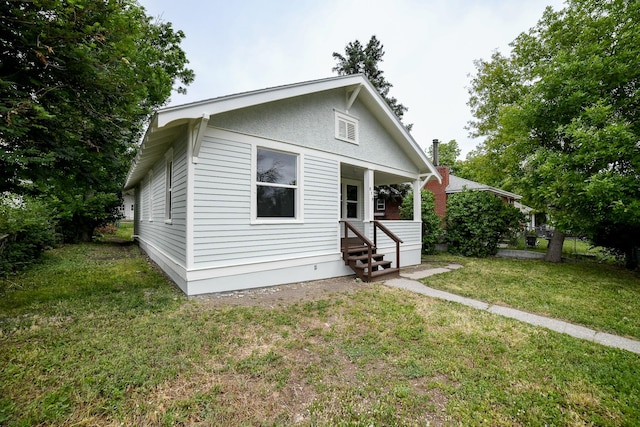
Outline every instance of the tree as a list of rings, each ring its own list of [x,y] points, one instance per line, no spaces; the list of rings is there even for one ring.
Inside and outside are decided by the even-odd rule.
[[[438,242],[441,231],[441,221],[435,210],[435,197],[432,192],[423,189],[421,192],[421,208],[422,230],[422,251],[427,254],[435,252],[435,246]],[[413,193],[409,192],[403,199],[400,211],[400,218],[406,220],[413,220]]]
[[[331,70],[341,75],[364,74],[370,81],[399,119],[402,120],[404,113],[409,109],[398,102],[396,98],[389,96],[389,89],[394,86],[388,82],[383,75],[383,71],[378,68],[384,54],[383,46],[374,34],[365,47],[358,39],[345,45],[345,55],[335,52],[331,55],[337,61],[337,65]],[[413,125],[404,125],[409,131]]]
[[[546,210],[557,232],[549,247],[548,260],[559,262],[564,234],[570,232],[594,239],[598,236],[610,247],[626,251],[627,265],[634,266],[633,253],[622,238],[637,229],[640,222],[640,90],[640,67],[635,66],[640,55],[640,28],[636,22],[640,12],[640,3],[621,0],[569,0],[565,9],[558,11],[548,8],[536,26],[513,41],[511,55],[504,56],[496,52],[489,61],[476,61],[477,73],[471,84],[469,104],[476,120],[470,124],[476,135],[486,137],[482,149],[490,164],[508,174],[528,203],[539,210]]]
[[[116,208],[120,203],[120,193],[130,161],[144,125],[154,110],[166,102],[176,80],[185,85],[193,81],[193,72],[186,68],[187,60],[179,45],[185,34],[173,30],[171,23],[154,23],[135,0],[120,0],[59,2],[54,0],[0,1],[2,64],[0,68],[0,166],[5,176],[0,182],[0,191],[12,191],[24,194],[44,195],[58,207],[65,231],[73,230],[67,237],[73,240],[90,238],[95,227],[115,218]]]
[[[465,160],[461,160],[456,162],[455,174],[459,177],[489,185],[509,191],[518,192],[517,183],[511,176],[509,172],[499,160],[495,159],[494,153],[488,153],[482,145],[467,154]]]
[[[3,192],[0,196],[0,278],[27,266],[40,256],[44,250],[55,244],[58,240],[55,231],[55,223],[49,214],[49,206],[41,200],[31,198]]]
[[[466,256],[484,257],[497,254],[499,242],[512,231],[519,229],[525,217],[517,208],[506,204],[499,198],[488,192],[482,191],[465,190],[459,193],[454,193],[448,197],[445,221],[446,225],[445,241],[447,242],[449,252]]]
[[[456,140],[451,140],[447,143],[438,143],[438,164],[440,165],[449,166],[451,173],[456,173],[458,162],[458,158],[460,155],[461,151]],[[430,159],[433,159],[433,146],[429,146],[427,150],[427,154]]]

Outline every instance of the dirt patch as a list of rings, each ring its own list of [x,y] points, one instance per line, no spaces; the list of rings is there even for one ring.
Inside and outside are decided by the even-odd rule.
[[[327,298],[336,294],[346,294],[373,287],[373,283],[362,282],[353,275],[341,277],[312,281],[235,291],[200,295],[192,297],[196,301],[214,306],[248,306],[273,307],[291,305],[301,302],[314,301]],[[402,268],[402,274],[436,267],[434,265],[422,263],[424,264]]]
[[[315,301],[328,298],[337,294],[349,294],[365,288],[371,288],[373,284],[363,282],[353,276],[341,277],[260,288],[201,295],[192,297],[195,301],[212,306],[256,306],[268,308],[295,304],[301,302]]]

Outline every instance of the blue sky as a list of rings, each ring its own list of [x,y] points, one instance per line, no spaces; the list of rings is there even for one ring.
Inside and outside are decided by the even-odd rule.
[[[139,0],[149,15],[173,23],[174,28],[183,30],[187,36],[182,45],[196,75],[196,81],[189,86],[187,95],[173,94],[170,105],[174,105],[241,92],[334,76],[332,52],[343,52],[347,43],[357,39],[365,44],[374,33],[382,43],[386,52],[380,67],[393,87],[389,93],[410,109],[404,116],[404,123],[413,123],[412,135],[423,148],[427,148],[435,137],[445,142],[456,138],[464,155],[480,142],[469,138],[465,125],[471,118],[467,100],[474,60],[489,57],[494,50],[508,51],[508,44],[520,33],[535,25],[546,7],[562,8],[563,0],[399,0],[393,1],[371,0],[213,0]]]

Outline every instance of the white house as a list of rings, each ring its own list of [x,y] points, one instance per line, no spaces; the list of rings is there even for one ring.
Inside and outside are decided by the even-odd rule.
[[[429,180],[440,180],[440,175],[414,140],[367,79],[360,74],[312,81],[238,94],[162,109],[155,114],[128,174],[124,190],[135,190],[134,234],[141,248],[189,295],[265,286],[349,275],[358,272],[361,277],[373,279],[381,269],[393,273],[397,267],[420,263],[421,233],[419,196],[414,202],[414,219],[410,221],[375,221],[373,189],[377,185],[411,182],[417,191]],[[355,239],[363,251],[347,251]],[[400,241],[397,255],[395,238]]]
[[[119,212],[124,220],[130,221],[134,219],[135,205],[135,197],[131,194],[127,193],[123,195],[123,203],[118,209]]]

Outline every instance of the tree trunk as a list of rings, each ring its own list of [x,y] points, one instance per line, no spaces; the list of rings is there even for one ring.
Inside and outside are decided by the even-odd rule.
[[[549,243],[545,257],[545,261],[550,262],[558,263],[562,261],[562,253],[563,245],[565,238],[565,233],[558,230],[555,230]]]

